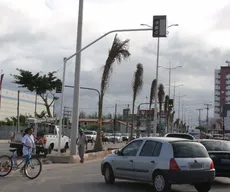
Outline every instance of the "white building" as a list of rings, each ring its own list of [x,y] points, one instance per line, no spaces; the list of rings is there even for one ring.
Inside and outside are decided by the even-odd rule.
[[[18,91],[16,90],[2,89],[1,92],[1,97],[0,116],[0,120],[3,121],[7,118],[16,117],[17,115],[17,109]],[[30,92],[26,92],[20,91],[19,98],[19,114],[25,115],[29,115],[34,116],[35,108],[35,94],[34,94]],[[42,100],[39,95],[37,98],[37,105],[36,110],[39,115],[42,111],[46,111],[43,100]],[[50,108],[52,114],[54,109],[52,104],[52,106]],[[49,103],[53,100],[51,99],[47,99],[50,101],[48,101]]]

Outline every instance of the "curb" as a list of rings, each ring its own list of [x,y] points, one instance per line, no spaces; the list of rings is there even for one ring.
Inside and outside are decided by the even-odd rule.
[[[0,140],[0,144],[8,144],[10,141],[11,140]]]
[[[62,164],[75,163],[79,163],[80,161],[80,159],[78,155],[70,155],[66,154],[61,156],[53,155],[47,155],[46,160],[52,162],[54,164]],[[114,153],[115,150],[105,150],[107,151],[103,151],[90,153],[85,154],[84,157],[85,161],[93,160],[103,158],[108,155]]]

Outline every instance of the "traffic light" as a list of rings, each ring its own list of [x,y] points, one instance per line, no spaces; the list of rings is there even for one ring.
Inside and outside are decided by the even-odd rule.
[[[169,104],[168,102],[169,108],[173,108],[173,99],[169,99]]]
[[[152,36],[155,38],[156,37],[160,38],[158,37],[166,37],[167,34],[166,27],[167,29],[166,24],[166,15],[162,15],[158,16],[153,16],[153,32]]]
[[[56,88],[56,93],[62,93],[62,85],[61,85],[57,87]]]

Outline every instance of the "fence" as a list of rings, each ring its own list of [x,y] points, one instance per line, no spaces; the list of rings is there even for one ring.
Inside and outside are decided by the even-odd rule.
[[[10,134],[11,136],[12,132],[16,132],[17,131],[17,127],[15,126],[9,126],[1,125],[0,128],[0,139],[10,139]],[[26,129],[26,127],[21,127],[23,126],[19,127],[19,131]]]

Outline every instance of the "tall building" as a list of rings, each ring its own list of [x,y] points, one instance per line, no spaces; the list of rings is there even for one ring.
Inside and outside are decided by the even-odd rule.
[[[215,106],[214,114],[215,118],[217,118],[221,116],[221,114],[222,108],[224,104],[230,104],[230,65],[228,62],[228,66],[221,66],[221,68],[215,70],[215,92],[214,96]]]

